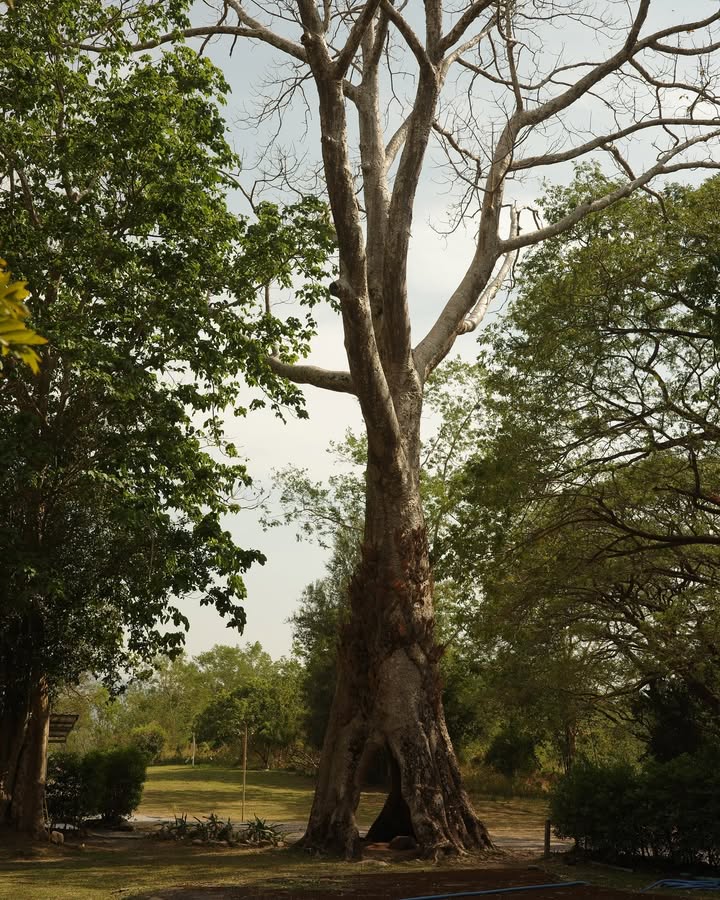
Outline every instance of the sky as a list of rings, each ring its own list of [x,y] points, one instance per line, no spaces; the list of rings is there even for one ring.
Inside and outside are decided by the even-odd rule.
[[[195,601],[183,601],[180,606],[192,624],[185,644],[190,654],[197,654],[217,643],[259,642],[275,658],[291,651],[291,627],[288,622],[306,584],[323,576],[326,552],[308,542],[297,542],[293,526],[262,530],[257,512],[249,509],[228,519],[226,523],[239,545],[259,549],[268,557],[265,566],[254,566],[247,575],[247,625],[242,636],[228,629],[212,608],[199,608]],[[248,470],[259,490],[272,490],[272,471],[291,464],[308,470],[311,476],[321,481],[332,471],[332,460],[326,451],[329,442],[341,440],[348,428],[360,433],[362,424],[356,399],[309,387],[305,389],[309,419],[288,418],[286,424],[267,411],[253,412],[243,419],[227,418],[227,436],[248,460]],[[429,224],[440,220],[447,203],[444,185],[431,161],[426,179],[421,184],[417,214],[413,225],[409,289],[414,321],[414,341],[423,335],[464,269],[472,251],[472,224],[445,241]],[[258,131],[249,125],[253,104],[272,58],[269,50],[239,40],[232,57],[228,57],[229,42],[223,39],[208,46],[207,53],[225,72],[233,91],[226,111],[231,141],[249,164],[243,176],[249,187],[253,179],[252,165],[274,124],[270,123]],[[327,309],[320,316],[320,331],[308,362],[332,368],[347,368],[339,318]],[[278,143],[312,162],[314,123],[307,130],[304,110],[287,111]],[[599,59],[605,35],[581,32],[568,25],[551,36],[545,50],[555,53],[564,52],[567,44],[586,58]],[[590,101],[578,110],[578,123],[591,131],[609,114],[601,101]],[[521,203],[531,203],[542,189],[538,178],[511,187]],[[706,15],[717,5],[709,0],[689,0],[683,7],[682,18]],[[465,335],[457,341],[454,352],[471,361],[475,357],[476,343],[474,335]],[[645,162],[654,152],[647,141],[636,140],[630,149],[633,164]],[[675,14],[676,4],[663,0],[655,5],[657,22]],[[557,182],[570,178],[569,166],[541,173]],[[616,9],[625,10],[625,3],[615,3]]]

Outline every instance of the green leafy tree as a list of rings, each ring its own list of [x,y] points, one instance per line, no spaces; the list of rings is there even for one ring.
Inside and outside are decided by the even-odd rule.
[[[194,718],[212,696],[212,687],[208,685],[194,659],[190,659],[183,653],[174,658],[160,658],[153,661],[153,671],[140,674],[111,705],[113,720],[112,741],[121,741],[124,734],[156,722],[167,735],[166,751],[178,757],[187,758],[191,741]]]
[[[318,298],[333,235],[323,205],[310,198],[285,209],[263,204],[252,222],[230,212],[225,199],[240,163],[227,143],[220,111],[227,85],[216,67],[188,48],[133,58],[120,34],[102,59],[77,47],[86,30],[102,30],[113,18],[112,9],[84,0],[67,0],[47,6],[28,0],[3,17],[0,29],[0,102],[7,113],[0,126],[0,246],[12,248],[11,267],[33,285],[35,321],[48,342],[39,349],[40,372],[29,380],[10,367],[0,383],[0,530],[4,575],[0,589],[0,820],[30,832],[42,828],[42,789],[50,699],[62,685],[77,683],[88,670],[114,684],[120,673],[180,648],[187,623],[172,599],[192,595],[213,606],[238,630],[245,624],[243,572],[263,555],[237,546],[221,519],[238,508],[236,496],[249,480],[234,448],[223,439],[220,412],[230,404],[243,415],[238,396],[242,380],[261,391],[250,405],[300,403],[298,392],[277,379],[265,360],[271,346],[290,358],[304,346],[310,326],[297,318],[283,326],[267,317],[261,291],[272,277],[286,284],[294,272],[309,304]]]
[[[302,663],[301,681],[306,713],[305,728],[308,741],[316,750],[321,748],[327,726],[334,690],[339,636],[341,624],[347,618],[346,583],[339,581],[334,572],[329,572],[325,577],[306,586],[299,601],[298,608],[290,619],[293,629],[293,651]]]
[[[130,746],[136,748],[142,752],[149,763],[157,761],[165,747],[168,740],[168,734],[162,726],[155,722],[152,722],[147,724],[138,726],[132,729],[127,736],[127,741]]]
[[[241,687],[223,693],[209,704],[197,717],[195,724],[198,739],[209,743],[216,748],[228,745],[238,755],[246,727],[251,750],[255,752],[264,766],[270,768],[278,752],[288,749],[300,737],[303,711],[300,689],[300,674],[298,664],[291,661],[281,660],[264,673],[250,676]]]
[[[469,569],[473,573],[476,604],[465,604],[465,629],[497,647],[498,660],[511,653],[545,674],[564,645],[572,676],[556,680],[562,694],[581,700],[577,720],[594,707],[616,719],[633,715],[626,698],[665,678],[680,683],[716,718],[720,696],[716,655],[720,624],[716,600],[718,584],[717,505],[719,386],[717,323],[719,180],[711,179],[697,189],[669,185],[658,197],[636,197],[584,222],[531,254],[523,268],[519,297],[488,337],[487,403],[493,415],[479,454],[466,466],[464,498],[443,550],[443,570],[459,578]],[[592,198],[610,187],[596,170],[583,169],[569,188],[552,190],[545,201],[548,217],[560,217],[582,197]]]

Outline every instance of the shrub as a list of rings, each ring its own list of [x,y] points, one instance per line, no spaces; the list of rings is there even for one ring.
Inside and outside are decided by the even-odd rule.
[[[82,757],[76,754],[56,754],[49,758],[46,791],[48,814],[51,826],[63,823],[78,828],[87,817],[100,814],[105,822],[115,822],[132,813],[140,803],[146,772],[146,755],[134,746],[107,751],[94,751]]]
[[[692,865],[698,863],[717,865],[720,861],[720,760],[716,752],[704,752],[693,755],[684,754],[664,763],[649,763],[644,773],[642,794],[645,806],[646,840],[653,855],[667,859],[678,865]]]
[[[550,814],[558,837],[573,838],[580,847],[604,858],[640,853],[642,843],[639,834],[638,803],[638,774],[627,764],[598,765],[579,760],[571,771],[560,780],[551,793]]]
[[[157,723],[153,722],[151,723],[133,728],[129,733],[128,738],[128,744],[144,753],[149,763],[156,761],[167,744],[168,740],[168,735],[165,729]]]
[[[46,783],[46,800],[50,827],[52,828],[61,823],[79,828],[83,820],[94,812],[87,786],[83,761],[79,754],[69,753],[60,753],[49,756]]]
[[[501,774],[511,779],[519,775],[528,775],[540,768],[536,753],[536,739],[524,731],[514,723],[509,723],[494,737],[484,757],[485,764],[491,767]]]
[[[573,837],[578,845],[593,855],[603,858],[647,856],[679,866],[720,864],[720,760],[717,753],[704,752],[693,755],[686,754],[665,762],[652,761],[639,771],[623,765],[594,765],[583,761],[558,782],[551,795],[551,817],[559,837]]]
[[[147,759],[144,753],[136,747],[125,747],[107,751],[95,751],[87,755],[84,761],[87,768],[88,789],[94,794],[96,810],[105,822],[115,822],[129,815],[139,806],[146,777]]]

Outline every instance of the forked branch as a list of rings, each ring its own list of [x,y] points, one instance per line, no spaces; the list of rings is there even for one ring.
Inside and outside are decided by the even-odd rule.
[[[501,266],[497,273],[484,289],[472,310],[465,318],[458,329],[458,335],[475,331],[484,318],[490,306],[503,286],[518,259],[519,250],[506,253]],[[519,212],[516,206],[512,206],[511,213],[510,240],[519,234]]]

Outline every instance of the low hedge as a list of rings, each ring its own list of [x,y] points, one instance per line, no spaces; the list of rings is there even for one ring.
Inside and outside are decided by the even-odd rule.
[[[551,791],[551,816],[556,834],[562,838],[573,838],[579,847],[597,858],[611,860],[643,857],[666,861],[674,865],[720,865],[720,754],[707,752],[695,755],[683,755],[667,762],[652,762],[639,769],[620,764],[607,765],[579,762]]]

